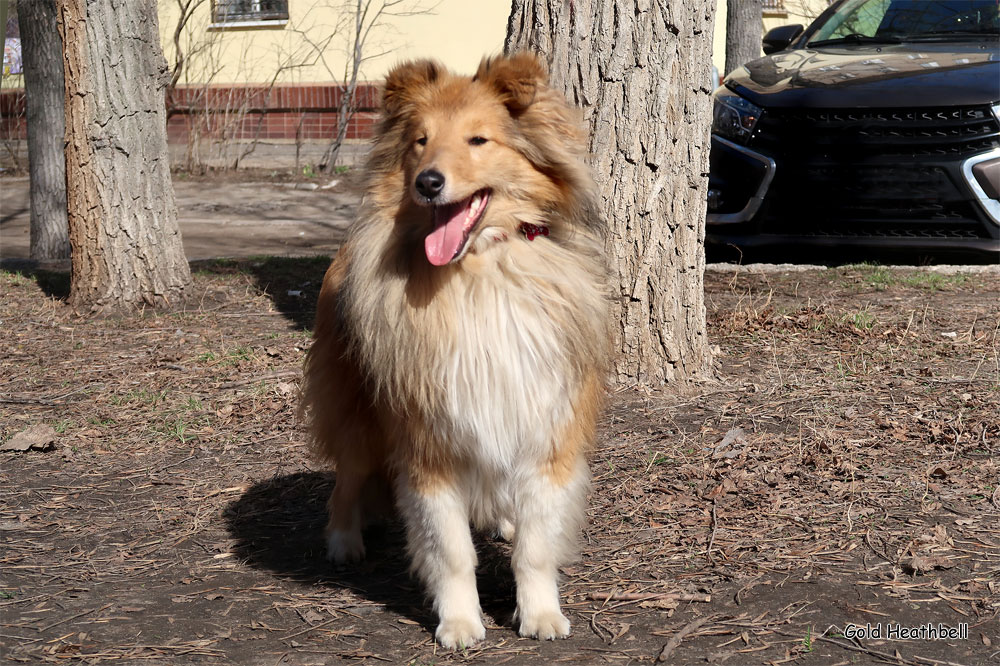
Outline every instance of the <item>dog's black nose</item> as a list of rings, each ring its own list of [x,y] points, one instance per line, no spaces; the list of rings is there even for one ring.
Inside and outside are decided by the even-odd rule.
[[[443,174],[434,169],[426,169],[416,176],[415,186],[418,193],[428,199],[434,199],[443,189],[445,182],[445,178]]]

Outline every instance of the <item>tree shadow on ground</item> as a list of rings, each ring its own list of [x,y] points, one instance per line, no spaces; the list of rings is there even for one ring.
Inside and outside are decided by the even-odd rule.
[[[239,273],[251,275],[255,286],[272,300],[276,308],[300,330],[311,330],[315,316],[315,307],[325,272],[332,258],[326,255],[303,257],[285,257],[271,256],[229,259],[196,260],[191,262],[191,272],[213,275],[230,275]]]
[[[408,573],[409,561],[405,553],[405,538],[402,524],[397,520],[365,530],[366,559],[358,565],[338,566],[326,560],[323,531],[326,521],[325,503],[336,481],[333,473],[301,472],[267,480],[254,485],[226,508],[223,514],[228,532],[235,541],[234,552],[252,567],[306,584],[349,589],[366,599],[420,624],[432,634],[437,622],[418,582]],[[477,579],[482,609],[502,625],[513,627],[514,585],[507,546],[485,538],[476,538],[479,563]]]
[[[14,221],[18,217],[29,211],[29,206],[23,205],[21,207],[6,211],[0,217],[0,226],[8,224]]]
[[[35,281],[47,296],[62,300],[68,298],[70,291],[70,270],[68,260],[53,261],[43,263],[35,260],[23,259],[1,259],[0,264],[0,270],[8,271],[20,274]]]
[[[315,306],[325,272],[331,260],[328,255],[305,257],[278,257],[274,256],[228,259],[197,260],[190,263],[192,273],[215,275],[244,274],[250,276],[255,287],[270,297],[276,308],[299,330],[311,330],[315,316]],[[35,281],[47,296],[65,300],[70,294],[70,268],[68,260],[44,262],[27,259],[0,259],[0,270],[15,272]]]

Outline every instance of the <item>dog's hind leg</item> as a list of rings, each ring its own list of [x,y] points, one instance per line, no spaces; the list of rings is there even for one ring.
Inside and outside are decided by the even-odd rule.
[[[361,530],[362,526],[362,510],[361,501],[362,491],[369,476],[368,470],[361,466],[344,461],[338,464],[336,483],[328,502],[328,522],[326,528],[327,559],[334,561],[339,564],[360,561],[364,556],[365,552]]]
[[[549,640],[569,636],[570,623],[560,610],[558,586],[558,568],[576,556],[578,533],[583,522],[586,495],[590,477],[586,462],[582,456],[570,462],[564,474],[554,476],[550,470],[532,470],[521,479],[515,501],[516,527],[513,542],[512,565],[516,583],[516,618],[519,622],[519,635]]]
[[[446,648],[459,649],[468,647],[485,638],[475,576],[477,558],[471,534],[467,504],[458,489],[449,484],[437,483],[429,487],[415,488],[408,479],[399,479],[398,504],[406,524],[408,548],[415,571],[428,589],[439,621],[435,636],[439,643]]]

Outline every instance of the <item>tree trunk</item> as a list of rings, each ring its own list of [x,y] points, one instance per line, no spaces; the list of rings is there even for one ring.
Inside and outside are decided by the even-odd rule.
[[[711,355],[707,338],[703,295],[704,241],[711,101],[711,41],[715,0],[589,0],[570,3],[559,0],[513,0],[505,51],[524,49],[539,52],[548,59],[552,84],[583,108],[590,125],[590,153],[609,230],[607,248],[616,274],[616,375],[620,386],[636,383],[651,385],[704,377],[710,372]]]
[[[9,0],[0,0],[0,45],[4,44],[6,37],[6,25],[8,14],[9,4]],[[2,69],[2,58],[0,58],[0,69]]]
[[[156,0],[57,0],[64,47],[67,195],[72,262],[70,304],[98,310],[115,309],[143,304],[166,305],[181,300],[191,281],[179,231],[166,142],[164,89],[170,77],[159,41]]]
[[[69,258],[70,254],[67,215],[64,143],[65,116],[63,107],[64,93],[62,46],[57,24],[54,0],[33,0],[17,5],[23,53],[30,183],[30,257],[37,260]]]
[[[726,29],[726,47],[725,74],[728,74],[745,63],[760,57],[762,53],[762,15],[763,5],[762,0],[727,0]]]

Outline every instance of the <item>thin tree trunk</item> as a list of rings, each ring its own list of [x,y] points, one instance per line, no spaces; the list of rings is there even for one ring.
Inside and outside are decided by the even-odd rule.
[[[617,272],[617,380],[621,386],[636,383],[651,385],[703,377],[710,372],[711,356],[707,339],[703,294],[704,240],[709,141],[711,40],[715,0],[597,0],[566,2],[559,0],[513,0],[505,51],[524,49],[539,52],[548,58],[552,84],[583,108],[591,128],[591,158],[610,231],[606,246]]]
[[[359,71],[363,56],[364,43],[367,32],[364,25],[364,20],[372,2],[363,3],[362,0],[357,0],[353,11],[354,24],[353,41],[350,59],[345,65],[345,76],[349,67],[350,73],[341,92],[338,106],[337,119],[337,133],[326,151],[321,167],[324,173],[333,173],[337,165],[340,151],[343,146],[349,126],[355,114],[356,108],[356,94]]]
[[[160,45],[155,0],[57,0],[64,47],[67,194],[72,262],[70,303],[95,310],[114,309],[142,304],[163,305],[179,302],[190,284],[190,273],[181,242],[167,154],[164,94],[169,75]]]
[[[6,25],[9,8],[9,0],[0,0],[0,45],[4,44],[6,37]],[[2,68],[2,59],[0,59],[0,68]]]
[[[54,0],[33,0],[19,3],[18,14],[23,50],[30,184],[30,257],[37,260],[69,258],[70,254],[67,214],[64,143],[65,116],[63,107],[64,95],[62,45],[58,29]]]
[[[745,63],[762,56],[762,15],[763,5],[762,0],[728,0],[727,4],[726,27],[726,45],[725,74],[728,74]]]

